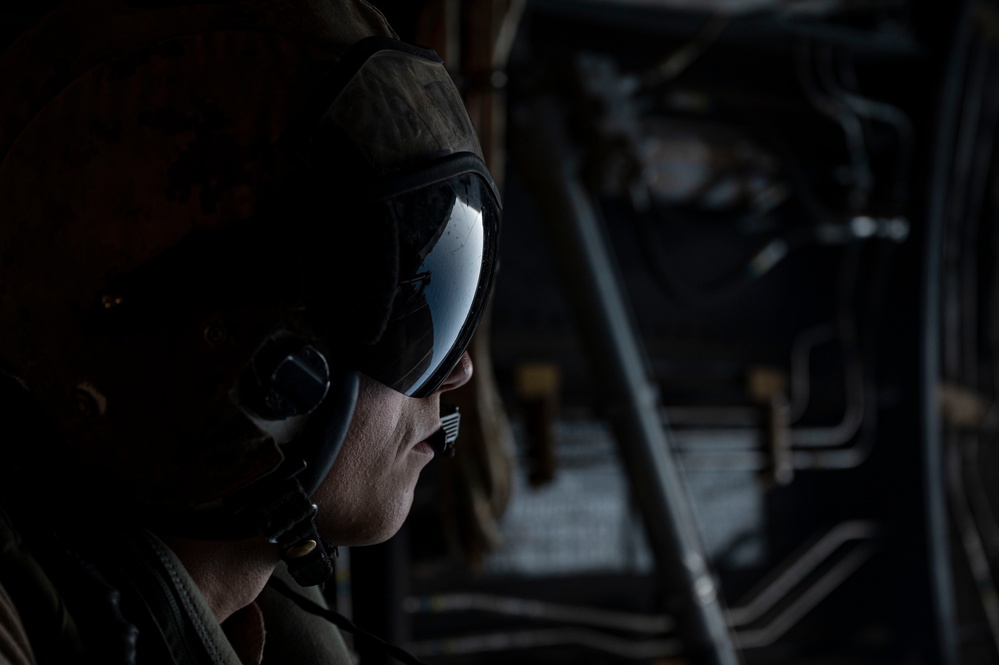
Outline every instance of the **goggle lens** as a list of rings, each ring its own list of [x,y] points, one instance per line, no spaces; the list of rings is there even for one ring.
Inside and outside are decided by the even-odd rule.
[[[418,265],[405,266],[387,329],[378,343],[366,350],[358,369],[406,396],[424,397],[438,390],[464,353],[481,316],[494,269],[498,228],[498,206],[487,184],[476,173],[463,173],[420,190],[391,197],[388,207],[400,221],[404,234],[400,241],[400,255],[417,257]]]

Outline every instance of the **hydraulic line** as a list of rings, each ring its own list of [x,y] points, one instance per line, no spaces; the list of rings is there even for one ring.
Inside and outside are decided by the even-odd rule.
[[[894,184],[892,190],[894,201],[900,205],[908,201],[908,187],[911,168],[915,154],[915,138],[912,122],[901,109],[882,101],[869,98],[848,90],[839,83],[834,67],[835,57],[831,46],[827,45],[819,50],[819,71],[822,81],[828,92],[844,106],[858,116],[881,122],[890,126],[896,131],[898,142]],[[843,59],[837,75],[844,80],[848,86],[856,87],[855,71],[851,67],[847,67]]]
[[[797,422],[804,415],[810,399],[810,355],[812,350],[823,343],[835,340],[835,332],[833,326],[827,323],[813,327],[798,334],[792,344],[791,359],[790,391],[791,395],[790,406],[790,422]]]
[[[805,578],[838,549],[847,542],[868,540],[880,535],[881,529],[874,521],[854,520],[838,524],[761,584],[759,590],[753,592],[750,600],[743,604],[730,608],[729,617],[730,625],[740,627],[753,623],[789,594],[790,590],[803,582]]]
[[[869,200],[872,178],[863,129],[856,115],[849,109],[822,94],[818,89],[813,78],[811,63],[811,45],[806,41],[798,43],[795,56],[796,69],[799,81],[806,96],[816,109],[841,126],[844,135],[853,174],[853,186],[850,197],[850,204],[854,211],[861,210],[866,206]]]

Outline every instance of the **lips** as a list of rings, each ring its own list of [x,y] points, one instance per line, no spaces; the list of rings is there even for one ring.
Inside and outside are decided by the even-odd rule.
[[[411,449],[412,450],[425,454],[430,454],[432,455],[438,452],[434,444],[434,439],[440,429],[438,425],[438,428],[425,433]]]

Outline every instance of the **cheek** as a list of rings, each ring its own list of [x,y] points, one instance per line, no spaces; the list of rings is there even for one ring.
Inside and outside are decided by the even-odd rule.
[[[320,509],[318,523],[323,536],[339,545],[360,545],[381,542],[392,536],[401,526],[409,512],[420,471],[426,462],[417,455],[400,453],[407,431],[404,410],[397,399],[373,399],[362,390],[362,395],[343,446],[330,472],[313,498]]]
[[[372,544],[384,541],[396,533],[409,513],[419,470],[405,469],[382,456],[370,455],[368,451],[352,446],[349,450],[346,445],[314,498],[320,510],[317,520],[323,537],[337,544],[346,546]]]

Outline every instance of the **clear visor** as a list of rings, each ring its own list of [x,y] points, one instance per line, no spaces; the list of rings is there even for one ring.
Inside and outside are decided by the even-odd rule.
[[[499,214],[498,205],[487,180],[478,173],[463,173],[428,186],[387,199],[388,212],[398,220],[400,232],[400,257],[411,257],[409,264],[401,266],[401,275],[388,326],[378,343],[364,350],[358,368],[376,380],[408,396],[423,397],[437,391],[463,354],[480,319],[491,282],[495,261]]]

